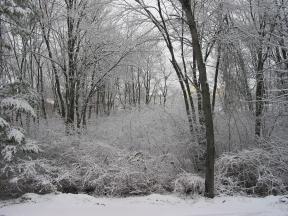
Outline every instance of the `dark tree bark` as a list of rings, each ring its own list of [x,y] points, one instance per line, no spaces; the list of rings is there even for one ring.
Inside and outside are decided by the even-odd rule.
[[[191,35],[192,39],[192,45],[195,52],[199,73],[199,79],[200,79],[203,108],[205,120],[206,137],[207,145],[206,171],[205,176],[205,196],[210,198],[214,198],[214,172],[215,154],[214,135],[213,120],[210,100],[210,96],[209,87],[207,79],[206,67],[204,63],[200,43],[198,36],[197,27],[194,16],[191,6],[191,0],[180,0],[181,3],[186,15],[187,21]]]
[[[78,79],[76,83],[76,92],[75,103],[76,119],[76,124],[78,129],[80,129],[81,125],[81,121],[80,100],[79,102],[80,98],[80,80]],[[86,108],[85,110],[85,115],[86,113]]]
[[[67,82],[68,80],[66,91],[67,110],[66,119],[66,123],[67,127],[72,127],[73,129],[75,110],[75,94],[76,82],[75,78],[76,74],[75,55],[76,37],[75,26],[75,21],[71,14],[72,13],[75,2],[75,0],[68,0],[66,1],[67,9],[67,29],[68,39],[67,43],[68,59],[68,77]]]
[[[214,82],[213,92],[212,101],[212,110],[214,114],[215,106],[216,96],[217,86],[218,78],[219,70],[220,62],[221,54],[221,50],[220,46],[218,46],[217,55],[216,67],[215,71]]]
[[[199,120],[199,124],[201,128],[201,132],[204,126],[204,121],[202,105],[201,87],[199,82],[197,78],[197,66],[195,50],[193,48],[193,60],[191,68],[192,68],[192,72],[193,84],[196,89],[197,100],[198,116]]]
[[[261,136],[262,122],[262,117],[264,105],[263,99],[264,93],[264,72],[263,74],[264,63],[262,51],[262,48],[259,52],[258,50],[258,58],[256,76],[256,106],[255,115],[256,119],[255,124],[255,133],[256,137],[260,137]]]
[[[140,69],[138,66],[137,73],[137,82],[138,96],[138,105],[140,108],[141,102],[141,90],[140,75]]]
[[[0,14],[0,79],[2,83],[4,76],[4,66],[3,51],[3,46],[4,40],[2,26],[2,14]],[[2,84],[1,82],[0,84]]]
[[[44,120],[45,119],[47,119],[47,114],[45,106],[44,92],[44,88],[43,75],[43,69],[41,65],[40,67],[40,84],[41,88],[40,86],[41,90],[41,106]]]

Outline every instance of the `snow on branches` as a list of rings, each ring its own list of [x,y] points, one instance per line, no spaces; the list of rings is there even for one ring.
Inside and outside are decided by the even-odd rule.
[[[10,109],[8,110],[18,111],[29,114],[34,117],[36,117],[36,115],[33,108],[32,108],[26,100],[17,98],[9,97],[5,98],[0,102],[0,107],[4,109]]]

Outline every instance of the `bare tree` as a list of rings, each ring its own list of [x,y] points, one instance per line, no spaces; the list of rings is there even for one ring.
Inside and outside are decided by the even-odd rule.
[[[192,39],[192,45],[195,52],[199,73],[200,79],[202,99],[203,107],[205,122],[206,135],[207,147],[206,166],[205,183],[205,194],[207,197],[214,198],[214,167],[215,155],[214,134],[213,121],[211,105],[210,98],[209,87],[207,79],[206,67],[203,58],[200,43],[198,36],[197,27],[192,9],[191,0],[180,0],[180,1],[185,12],[191,35]]]

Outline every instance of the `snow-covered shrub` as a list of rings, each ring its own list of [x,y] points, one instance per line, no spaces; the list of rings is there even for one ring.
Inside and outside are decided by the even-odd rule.
[[[274,143],[262,149],[259,148],[250,150],[244,150],[237,153],[225,154],[220,157],[216,162],[216,183],[218,192],[227,194],[238,193],[253,194],[263,196],[274,194],[281,194],[287,192],[288,183],[287,179],[288,171],[288,151],[284,144],[282,147]]]
[[[98,179],[93,182],[95,190],[94,189],[94,194],[99,195],[117,196],[140,195],[147,194],[151,193],[150,186],[150,182],[146,175],[145,174],[140,172],[133,172],[122,170],[113,170],[108,170],[105,174],[101,175]]]
[[[181,111],[178,113],[177,109],[166,107],[165,110],[161,107],[156,106],[140,109],[133,109],[128,112],[125,111],[112,114],[108,117],[98,117],[97,121],[88,122],[88,129],[85,134],[81,136],[77,134],[69,136],[65,136],[65,127],[62,120],[56,118],[48,119],[47,124],[40,121],[39,131],[36,138],[41,141],[41,148],[43,152],[40,157],[47,160],[51,166],[57,165],[53,172],[48,172],[56,189],[63,192],[83,192],[97,195],[124,196],[140,194],[161,193],[174,190],[174,181],[179,173],[184,171],[192,171],[194,167],[193,151],[198,151],[191,139],[185,117]]]
[[[184,147],[189,141],[189,130],[185,130],[185,120],[168,113],[161,114],[160,106],[154,109],[148,108],[139,111],[135,109],[128,113],[121,113],[113,114],[109,117],[101,117],[96,120],[97,124],[90,122],[87,133],[81,137],[77,135],[67,137],[65,134],[64,126],[61,120],[57,119],[48,120],[48,125],[40,123],[40,131],[37,138],[42,141],[41,148],[45,152],[41,155],[48,160],[55,160],[59,168],[58,173],[62,178],[57,189],[65,192],[65,186],[76,188],[78,192],[85,192],[97,195],[124,196],[136,194],[146,194],[156,192],[160,193],[162,192],[173,191],[175,177],[183,170],[182,161],[183,157],[182,153],[185,153],[185,160],[190,158]],[[192,161],[187,161],[191,168],[193,165]]]
[[[65,153],[61,152],[59,148],[57,149],[59,154],[63,163],[60,163],[59,156],[54,155],[53,158],[58,158],[58,167],[62,167],[57,171],[58,175],[62,177],[60,181],[58,176],[57,190],[64,192],[83,192],[93,194],[99,196],[122,196],[146,194],[154,192],[163,192],[172,189],[172,182],[180,170],[172,167],[178,166],[176,162],[172,160],[172,157],[167,156],[156,157],[140,152],[125,153],[123,150],[118,150],[118,154],[113,153],[114,149],[110,147],[110,152],[106,151],[108,147],[106,149],[103,144],[91,143],[88,147],[88,143],[82,142],[83,146],[80,144],[79,148],[64,147],[70,149]],[[92,146],[99,151],[98,152],[94,152],[88,149]],[[49,153],[51,151],[45,151],[45,154]]]
[[[54,183],[53,172],[55,171],[55,167],[51,166],[48,161],[43,159],[39,160],[38,158],[34,160],[22,160],[15,164],[7,164],[1,171],[4,173],[11,173],[10,178],[0,178],[6,181],[5,190],[1,191],[3,192],[10,193],[9,196],[16,197],[21,194],[33,192],[38,193],[45,193],[53,191],[57,191]]]
[[[179,174],[175,181],[174,186],[174,192],[186,195],[192,194],[190,195],[199,194],[204,194],[205,182],[205,180],[201,177],[197,175],[189,173],[183,173]]]
[[[93,168],[92,167],[83,169],[82,178],[83,191],[87,191],[92,192],[96,195],[122,196],[146,194],[154,192],[163,192],[169,190],[171,191],[172,186],[172,182],[175,178],[178,172],[175,170],[173,172],[171,167],[176,166],[171,164],[172,160],[168,160],[169,156],[156,157],[140,152],[133,152],[131,153],[118,155],[116,160],[110,160],[109,165],[100,164]]]
[[[146,161],[147,171],[147,173],[150,177],[155,183],[155,187],[156,185],[160,190],[164,189],[166,191],[172,192],[174,187],[173,182],[179,173],[182,172],[182,168],[180,163],[177,157],[174,155],[167,153],[169,154],[165,154],[153,157],[149,160]]]
[[[91,121],[88,128],[88,136],[95,137],[114,147],[132,152],[145,152],[154,155],[166,155],[169,153],[175,157],[182,165],[185,170],[193,172],[195,161],[199,157],[192,157],[197,154],[198,148],[196,146],[195,140],[191,136],[187,122],[185,110],[182,113],[182,107],[175,105],[168,105],[165,109],[161,106],[148,106],[140,109],[136,108],[128,111],[120,111],[107,117],[99,117],[96,122]],[[192,155],[191,150],[194,154]]]

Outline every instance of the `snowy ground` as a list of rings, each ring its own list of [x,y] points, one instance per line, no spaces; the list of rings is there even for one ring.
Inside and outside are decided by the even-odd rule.
[[[53,194],[45,195],[27,194],[19,199],[10,201],[0,202],[0,216],[115,216],[155,216],[159,216],[163,215],[168,216],[288,216],[288,197],[280,196],[272,196],[264,198],[230,197],[217,197],[212,200],[205,200],[204,198],[190,199],[181,199],[175,196],[169,195],[158,195],[154,194],[149,196],[142,197],[118,198],[97,198],[82,194],[77,195],[71,194]]]

